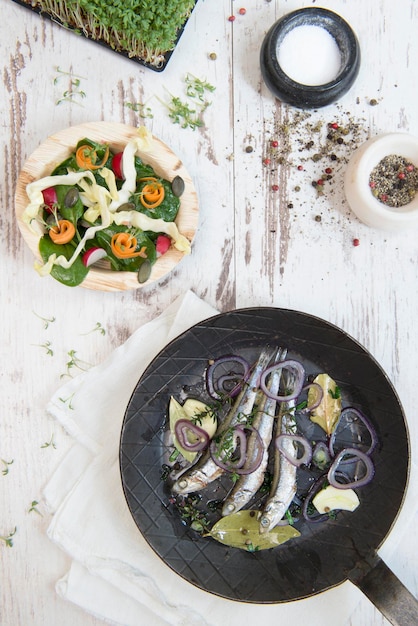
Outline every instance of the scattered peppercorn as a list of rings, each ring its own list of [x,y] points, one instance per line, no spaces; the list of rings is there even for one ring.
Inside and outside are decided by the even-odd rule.
[[[273,190],[271,191],[277,192],[279,189],[279,185],[275,184],[273,184],[271,188]]]
[[[332,173],[332,168],[328,167],[325,169],[325,173],[329,175],[330,174]]]
[[[352,245],[356,247],[360,245],[360,242],[358,238],[354,238],[352,243],[354,244]]]
[[[217,54],[214,52],[213,52],[209,54],[209,58],[212,60],[216,60],[217,58]]]
[[[300,171],[304,171],[302,170],[304,169],[302,165],[298,165],[297,169]]]
[[[253,147],[251,146],[247,146],[245,149],[246,152],[248,153],[252,153],[253,151]]]
[[[271,145],[273,148],[277,148],[279,144],[277,140],[273,140],[271,141]]]
[[[371,106],[375,106],[379,103],[378,102],[375,98],[371,98],[373,99],[370,99],[369,103]]]
[[[263,160],[263,164],[265,165],[269,165],[271,163],[271,159],[267,158],[264,158]]]
[[[315,221],[317,222],[321,222],[322,220],[322,219],[321,215],[316,215],[315,217]]]
[[[337,130],[339,127],[338,123],[334,122],[335,123],[330,123],[329,125],[332,129]]]
[[[228,18],[228,21],[232,22],[235,21],[235,17],[234,15],[230,15]]]
[[[241,15],[245,15],[246,13],[246,9],[244,8],[240,8],[239,10],[239,14]]]

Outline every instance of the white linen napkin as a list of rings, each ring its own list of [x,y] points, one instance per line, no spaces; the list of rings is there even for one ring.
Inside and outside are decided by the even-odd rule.
[[[157,318],[141,327],[102,364],[74,378],[56,392],[47,407],[47,411],[74,437],[75,442],[44,489],[45,502],[53,514],[47,535],[72,557],[69,572],[55,585],[59,594],[107,622],[123,626],[252,626],[257,621],[265,624],[305,622],[309,615],[309,626],[322,626],[325,622],[341,626],[347,623],[362,594],[349,582],[327,592],[327,601],[320,595],[302,601],[270,605],[249,604],[230,601],[198,589],[173,572],[150,548],[133,521],[124,498],[119,471],[119,439],[124,413],[135,385],[148,364],[168,342],[193,325],[216,314],[216,310],[206,304],[191,292],[187,292]],[[418,499],[416,487],[413,494],[409,494],[402,513],[403,522],[396,525],[384,546],[386,557],[400,544],[400,526],[405,530],[407,518],[412,519],[411,508]]]

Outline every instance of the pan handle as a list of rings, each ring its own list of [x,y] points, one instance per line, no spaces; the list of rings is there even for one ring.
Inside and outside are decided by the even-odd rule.
[[[366,571],[364,570],[365,562],[362,567],[357,568],[351,572],[348,577],[369,599],[393,626],[418,626],[418,601],[408,590],[385,563],[376,554]]]

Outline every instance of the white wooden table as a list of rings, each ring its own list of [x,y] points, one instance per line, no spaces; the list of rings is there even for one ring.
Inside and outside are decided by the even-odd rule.
[[[70,437],[45,416],[44,406],[61,383],[71,349],[87,364],[98,364],[140,326],[151,319],[188,288],[222,311],[249,306],[270,305],[304,311],[336,324],[363,344],[383,367],[397,389],[409,423],[413,460],[418,461],[418,428],[416,383],[418,364],[418,240],[415,231],[394,235],[367,228],[349,211],[342,189],[344,163],[357,143],[380,132],[403,131],[418,135],[417,95],[418,75],[418,6],[415,0],[369,2],[337,0],[327,5],[349,21],[359,37],[362,53],[361,69],[354,87],[337,103],[313,113],[294,130],[295,110],[277,102],[261,81],[258,52],[266,30],[284,13],[316,2],[289,0],[210,1],[200,0],[165,71],[160,75],[72,34],[8,0],[1,0],[0,43],[2,70],[0,101],[2,135],[0,197],[1,223],[1,338],[0,495],[0,535],[6,536],[16,528],[11,548],[0,542],[0,623],[5,626],[91,626],[103,623],[58,598],[53,585],[68,567],[66,556],[45,537],[50,517],[42,505],[41,490],[71,444]],[[33,257],[21,237],[14,219],[14,190],[19,170],[28,156],[48,136],[71,125],[98,120],[144,124],[180,156],[194,180],[200,198],[200,222],[192,253],[168,277],[152,287],[119,293],[106,293],[78,288],[72,290],[33,272]],[[319,123],[357,124],[358,132],[351,145],[340,147],[332,178],[320,197],[311,183],[322,176],[323,166],[311,160],[302,145],[310,136],[306,125]],[[205,115],[205,128],[194,131],[172,124],[161,101],[182,94],[187,71],[217,86]],[[416,556],[418,548],[416,532],[387,563],[413,593],[417,594]],[[343,620],[338,626],[380,626],[388,622],[362,597],[350,621]],[[276,165],[269,141],[282,139],[280,126],[285,122],[291,127],[291,164]],[[71,81],[64,71],[78,77],[85,96],[57,104]],[[125,104],[146,101],[154,116],[143,120]],[[247,9],[246,15],[237,15],[241,5]],[[274,163],[262,164],[266,156]]]

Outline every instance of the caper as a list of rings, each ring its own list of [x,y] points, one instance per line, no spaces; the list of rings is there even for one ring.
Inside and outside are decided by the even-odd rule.
[[[128,202],[121,204],[116,210],[116,212],[127,211],[135,210],[135,204],[132,202]]]
[[[139,284],[140,283],[144,283],[149,279],[151,272],[152,267],[151,262],[147,259],[145,259],[141,265],[138,270],[137,276]]]
[[[74,207],[77,202],[79,198],[79,192],[77,188],[76,187],[72,187],[66,194],[64,200],[64,205],[66,208],[70,208]]]
[[[184,180],[179,176],[177,176],[172,180],[171,185],[172,191],[175,196],[180,197],[183,193],[185,189],[185,185]]]

